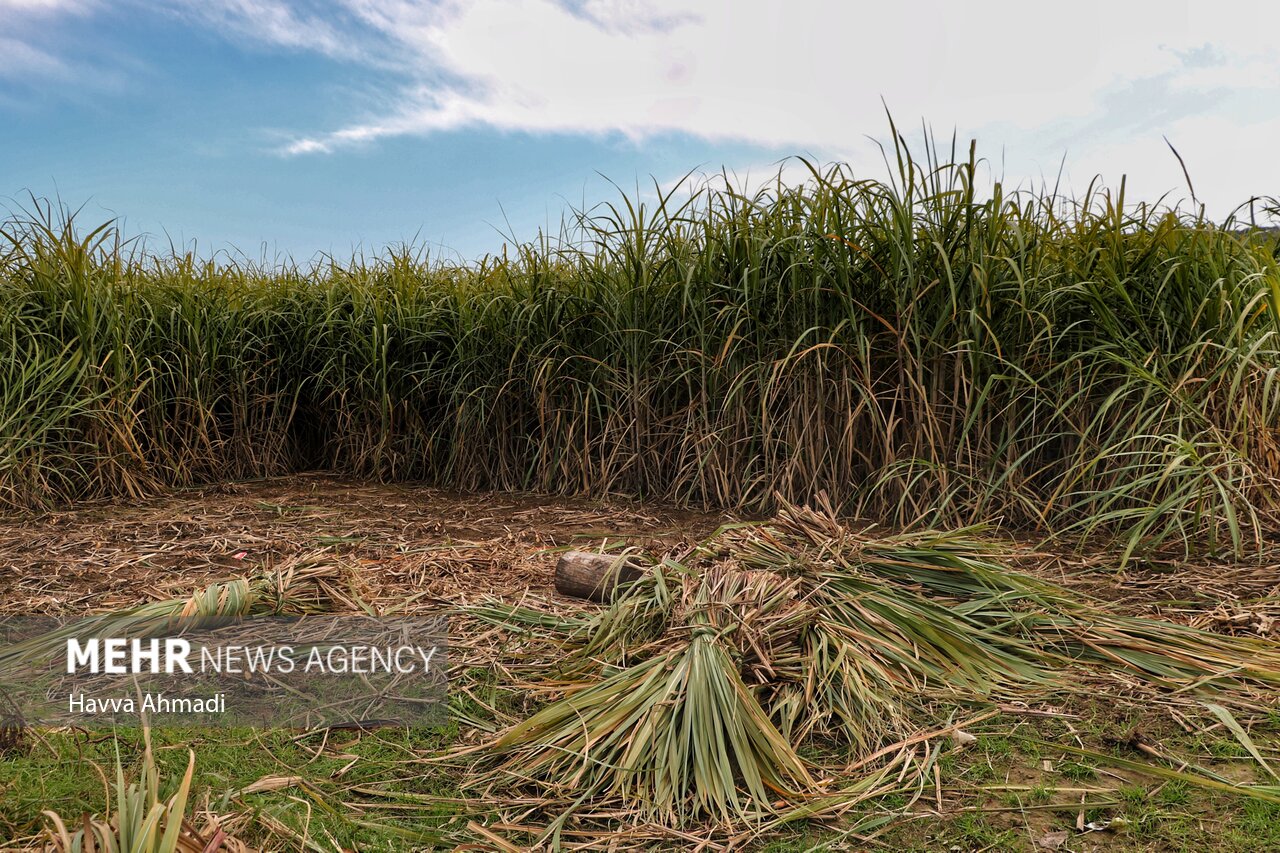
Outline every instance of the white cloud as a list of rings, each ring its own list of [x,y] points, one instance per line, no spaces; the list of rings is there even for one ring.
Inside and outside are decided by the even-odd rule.
[[[593,0],[573,4],[551,0],[475,0],[471,2],[408,3],[401,0],[346,0],[351,11],[409,61],[405,76],[447,77],[455,82],[405,86],[403,102],[396,113],[351,126],[359,133],[314,139],[327,144],[472,124],[533,131],[618,132],[637,137],[668,130],[775,145],[839,148],[879,119],[881,95],[904,115],[919,114],[976,127],[1001,122],[1024,128],[1070,116],[1088,116],[1100,92],[1127,80],[1164,74],[1183,75],[1192,89],[1236,68],[1276,66],[1280,53],[1260,34],[1280,23],[1280,13],[1259,5],[1250,27],[1224,9],[1143,1],[1120,4],[1090,0],[1048,17],[1022,2],[892,4],[817,0],[712,2]],[[1190,67],[1181,52],[1216,46],[1229,58],[1205,67]]]
[[[1280,171],[1275,164],[1276,140],[1280,140],[1280,113],[1251,120],[1236,120],[1220,115],[1194,115],[1175,120],[1161,130],[1152,130],[1085,149],[1073,161],[1071,188],[1080,191],[1092,174],[1104,173],[1114,188],[1122,171],[1130,175],[1126,190],[1129,201],[1153,201],[1166,192],[1188,210],[1195,206],[1189,203],[1190,191],[1178,161],[1169,150],[1165,135],[1185,161],[1198,201],[1204,204],[1211,216],[1221,219],[1254,196],[1280,196]]]
[[[1114,180],[1122,169],[1156,193],[1183,185],[1180,169],[1161,138],[1167,134],[1187,159],[1201,195],[1239,197],[1280,189],[1280,162],[1269,149],[1280,107],[1280,4],[1261,1],[1080,0],[1067,6],[1007,0],[884,2],[880,0],[255,0],[171,0],[166,6],[233,40],[307,51],[371,66],[387,84],[384,104],[354,103],[346,125],[300,131],[280,147],[286,155],[317,155],[392,137],[480,127],[510,131],[624,136],[641,144],[656,134],[675,133],[879,166],[879,154],[865,145],[865,134],[885,135],[884,102],[910,128],[921,115],[942,131],[978,136],[988,157],[1007,150],[1006,177],[1053,175],[1065,150],[1070,173],[1083,184],[1096,168]],[[24,9],[26,16],[83,7],[86,0],[0,0],[0,8]]]
[[[912,3],[745,0],[469,0],[342,0],[345,13],[361,22],[362,37],[396,59],[402,79],[397,104],[336,129],[301,135],[283,148],[286,154],[315,154],[389,137],[479,126],[529,132],[620,134],[638,141],[667,132],[859,160],[879,159],[860,143],[866,133],[884,134],[883,98],[901,121],[924,115],[934,126],[976,135],[989,146],[1006,145],[1029,176],[1053,172],[1068,147],[1073,174],[1098,166],[1108,173],[1145,168],[1154,158],[1163,189],[1182,184],[1181,173],[1160,137],[1165,134],[1206,164],[1247,155],[1249,168],[1201,167],[1222,174],[1237,195],[1280,185],[1280,167],[1261,141],[1280,108],[1280,51],[1271,35],[1280,28],[1280,5],[1255,2],[1220,3],[1088,0],[1057,9],[1011,0]],[[1117,162],[1099,154],[1133,154],[1137,161]],[[1177,180],[1163,187],[1172,168]]]

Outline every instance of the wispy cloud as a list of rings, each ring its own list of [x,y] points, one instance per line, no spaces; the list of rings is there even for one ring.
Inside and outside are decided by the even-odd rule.
[[[39,48],[20,40],[0,35],[0,77],[28,79],[34,77],[66,77],[69,72],[67,65],[59,58]]]
[[[166,5],[184,15],[197,24],[233,40],[246,41],[291,49],[317,52],[332,58],[373,62],[375,53],[368,50],[352,27],[355,22],[352,16],[344,13],[340,4],[310,4],[280,0],[177,0]]]
[[[27,83],[50,80],[62,83],[76,76],[83,63],[76,59],[63,56],[58,25],[60,20],[88,15],[99,9],[97,0],[0,0],[0,78]]]
[[[45,15],[88,11],[98,4],[92,0],[0,0],[0,7],[6,14]]]

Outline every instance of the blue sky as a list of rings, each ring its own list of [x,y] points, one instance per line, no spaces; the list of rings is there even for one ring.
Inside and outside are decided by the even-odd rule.
[[[1218,217],[1253,195],[1280,195],[1280,40],[1276,3],[1026,2],[911,3],[630,0],[176,0],[0,0],[0,195],[13,207],[29,192],[84,206],[86,219],[123,218],[128,233],[197,244],[203,254],[233,246],[252,257],[350,252],[410,240],[469,258],[500,247],[507,227],[523,238],[558,222],[566,203],[582,206],[615,196],[599,172],[628,187],[654,179],[664,186],[693,167],[762,176],[789,154],[848,161],[866,175],[884,173],[871,138],[886,135],[882,98],[902,124],[976,136],[993,169],[1013,183],[1055,175],[1064,156],[1069,184],[1082,188],[1094,174],[1130,176],[1130,198],[1188,194],[1181,170],[1163,141],[1167,135],[1188,162],[1198,198]]]

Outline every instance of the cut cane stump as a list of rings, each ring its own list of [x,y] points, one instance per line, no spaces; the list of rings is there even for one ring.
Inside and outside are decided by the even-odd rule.
[[[571,551],[562,556],[556,566],[555,577],[555,590],[564,595],[604,603],[610,601],[618,585],[638,579],[642,573],[640,568],[624,556]]]

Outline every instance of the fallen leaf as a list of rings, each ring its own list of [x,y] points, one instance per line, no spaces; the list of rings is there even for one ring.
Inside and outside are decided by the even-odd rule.
[[[240,790],[240,794],[246,794],[276,791],[302,784],[304,780],[301,776],[277,776],[269,775],[263,777]]]

